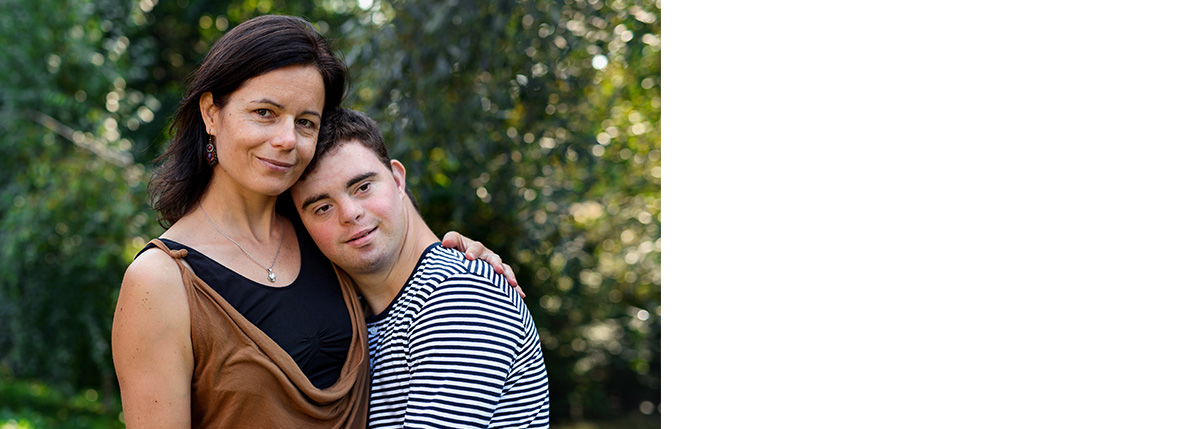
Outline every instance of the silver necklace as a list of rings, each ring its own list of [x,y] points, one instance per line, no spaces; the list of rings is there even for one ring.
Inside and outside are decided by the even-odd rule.
[[[215,230],[234,244],[247,256],[255,263],[261,267],[267,270],[268,278],[270,282],[276,282],[276,276],[272,269],[277,260],[281,247],[283,239],[282,234],[281,237],[279,247],[277,247],[275,258],[272,262],[271,266],[265,266],[260,263],[234,240],[219,229],[207,214],[202,205],[200,205],[201,210],[204,215],[210,224]]]

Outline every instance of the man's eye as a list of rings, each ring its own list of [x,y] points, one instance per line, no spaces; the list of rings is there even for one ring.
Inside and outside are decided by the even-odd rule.
[[[314,214],[319,215],[324,213],[328,211],[330,207],[329,205],[323,205],[318,207],[314,210]]]
[[[370,182],[365,182],[359,186],[358,189],[359,192],[363,192],[367,191],[370,187]]]

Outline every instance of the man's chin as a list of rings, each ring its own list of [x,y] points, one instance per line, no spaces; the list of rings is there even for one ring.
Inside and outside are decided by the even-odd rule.
[[[333,262],[348,272],[356,274],[367,274],[374,273],[386,268],[386,258],[378,257],[381,256],[363,252],[354,252],[355,254],[348,257],[340,258],[342,260]]]

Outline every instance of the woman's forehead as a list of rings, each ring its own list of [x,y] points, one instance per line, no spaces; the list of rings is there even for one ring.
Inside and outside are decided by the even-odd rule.
[[[254,102],[268,104],[272,104],[284,109],[301,111],[306,110],[314,110],[318,116],[323,109],[325,93],[323,80],[317,68],[311,65],[305,66],[295,65],[274,70],[254,77],[244,82],[231,96],[243,102]]]

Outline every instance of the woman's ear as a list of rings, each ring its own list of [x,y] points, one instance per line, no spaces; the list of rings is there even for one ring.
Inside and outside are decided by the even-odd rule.
[[[220,109],[215,103],[211,92],[206,92],[201,95],[199,102],[200,112],[205,125],[206,132],[211,135],[215,134],[217,131],[217,119],[219,116],[219,111]]]

